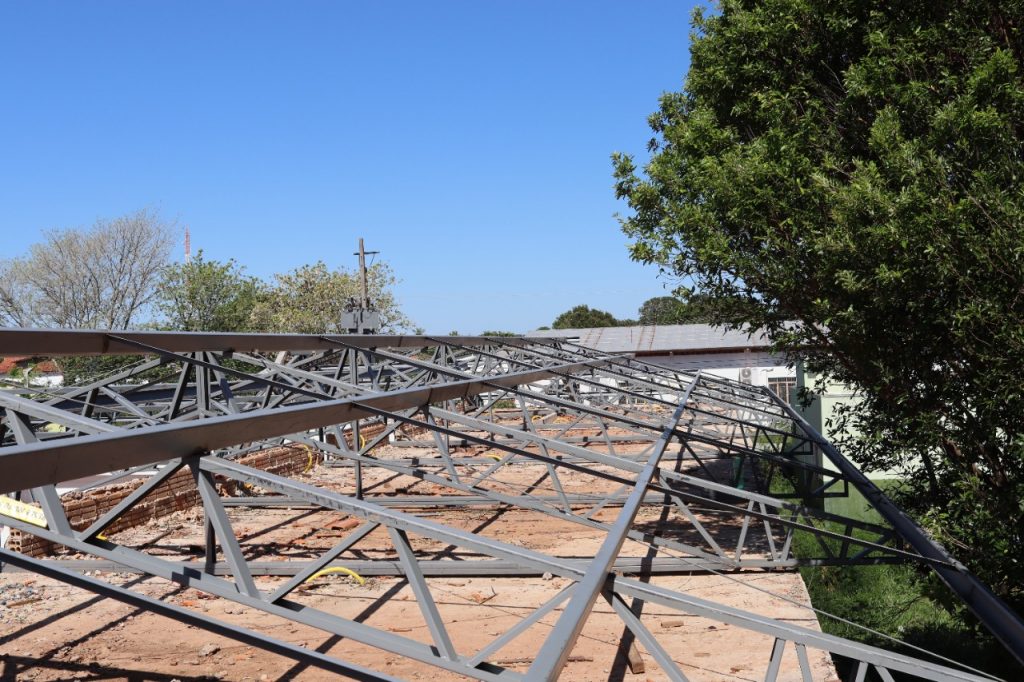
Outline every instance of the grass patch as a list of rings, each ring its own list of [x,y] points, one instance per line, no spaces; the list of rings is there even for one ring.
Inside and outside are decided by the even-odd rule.
[[[800,570],[815,608],[841,617],[918,647],[939,653],[948,658],[1008,679],[1017,679],[1020,669],[997,643],[981,634],[968,615],[958,611],[953,601],[945,601],[950,592],[933,575],[910,565],[865,565],[830,567],[804,567]],[[854,626],[820,614],[819,620],[823,632],[932,661],[925,655]],[[849,498],[829,498],[826,509],[830,512],[878,524],[882,520],[858,492],[851,489]],[[793,552],[799,557],[816,557],[822,554],[820,545],[809,533],[797,532],[794,537]],[[853,680],[856,668],[852,662],[836,657],[835,662],[842,681]],[[882,490],[897,485],[898,481],[877,481]],[[897,680],[920,678],[895,675]]]

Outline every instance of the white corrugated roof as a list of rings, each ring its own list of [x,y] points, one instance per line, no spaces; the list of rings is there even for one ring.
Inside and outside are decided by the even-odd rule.
[[[705,324],[686,324],[682,325],[656,325],[575,329],[562,329],[540,330],[528,333],[527,337],[562,338],[578,339],[578,344],[606,352],[715,351],[769,348],[770,344],[763,332],[750,332],[744,329],[730,330]]]

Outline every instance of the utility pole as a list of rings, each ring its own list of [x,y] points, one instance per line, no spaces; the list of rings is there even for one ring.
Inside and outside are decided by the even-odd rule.
[[[366,254],[374,255],[380,252],[366,252],[363,238],[359,237],[359,251],[355,255],[359,256],[359,272],[361,287],[361,298],[358,309],[345,313],[344,322],[350,332],[361,334],[376,333],[380,326],[379,312],[372,310],[368,289],[368,274],[366,264]],[[354,348],[346,351],[350,367],[350,382],[357,387],[360,381],[359,363],[361,358]],[[365,455],[359,420],[355,420],[350,423],[350,431],[352,439],[352,450]],[[363,485],[362,462],[357,460],[355,464],[355,494],[357,499],[363,499]],[[371,370],[371,359],[364,351],[363,359],[368,374]]]
[[[353,254],[359,256],[359,269],[360,291],[359,301],[357,302],[354,297],[350,300],[342,320],[342,327],[348,329],[350,333],[364,334],[369,333],[376,333],[380,326],[380,313],[374,309],[370,299],[368,287],[368,270],[366,264],[366,255],[377,255],[379,251],[366,251],[363,237],[359,239],[359,250]]]
[[[361,308],[368,311],[372,308],[369,297],[368,288],[368,273],[365,259],[366,255],[376,255],[380,253],[379,251],[365,251],[364,242],[364,238],[359,238],[359,251],[354,254],[359,256],[359,266],[361,286]]]
[[[367,274],[365,259],[366,252],[364,246],[364,239],[359,237],[359,264],[362,296],[361,305],[364,310],[369,309],[369,300]]]

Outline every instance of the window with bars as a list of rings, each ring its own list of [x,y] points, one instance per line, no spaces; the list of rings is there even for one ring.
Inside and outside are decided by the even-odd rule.
[[[775,392],[782,400],[788,404],[792,404],[792,400],[796,390],[796,377],[770,377],[767,381],[768,388]]]

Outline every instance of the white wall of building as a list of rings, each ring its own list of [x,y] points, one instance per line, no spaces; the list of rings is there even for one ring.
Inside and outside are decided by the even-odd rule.
[[[743,370],[749,369],[749,383],[756,386],[766,386],[769,378],[791,378],[796,376],[794,367],[786,365],[784,359],[766,352],[739,352],[729,353],[676,354],[672,355],[642,355],[636,359],[683,371],[694,371],[699,370],[722,378],[740,381],[746,381]]]

